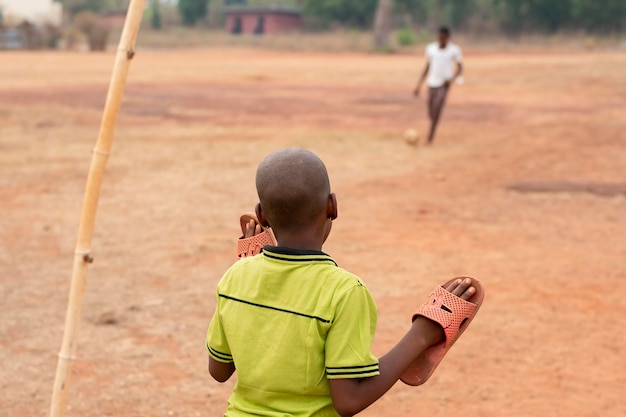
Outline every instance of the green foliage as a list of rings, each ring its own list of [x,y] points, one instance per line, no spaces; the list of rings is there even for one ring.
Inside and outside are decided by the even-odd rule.
[[[208,8],[208,0],[178,0],[178,10],[182,20],[183,25],[188,26],[194,26],[198,21],[203,19],[207,16]]]
[[[571,0],[561,0],[557,1],[549,0],[534,0],[531,4],[531,14],[540,29],[546,30],[551,33],[554,33],[569,23],[571,19]]]
[[[152,28],[156,30],[160,30],[162,27],[162,16],[160,10],[159,3],[157,0],[153,0],[150,6],[150,23]]]
[[[500,23],[502,27],[507,33],[514,34],[521,32],[526,18],[527,9],[527,0],[494,0],[494,6],[498,9],[500,17]]]
[[[246,0],[246,4],[250,6],[274,6],[281,7],[294,8],[301,7],[304,1],[298,0]]]
[[[348,26],[364,28],[372,25],[373,19],[377,4],[377,0],[308,0],[304,6],[304,16],[314,21],[320,26],[325,27],[333,23],[337,23]]]
[[[425,0],[394,0],[394,13],[397,15],[403,15],[411,18],[412,21],[422,24],[426,22],[429,16],[429,12],[435,5],[433,1]]]
[[[405,27],[401,29],[396,33],[396,41],[399,46],[411,46],[417,44],[417,37],[415,33],[411,27]]]
[[[462,27],[471,16],[475,6],[474,0],[446,0],[444,6],[445,24],[449,25],[456,29]]]
[[[430,23],[435,26],[444,25],[448,25],[454,30],[464,27],[468,21],[477,11],[480,0],[395,0],[395,14],[400,15],[409,16],[412,21],[421,25]]]
[[[394,0],[394,9],[395,21],[408,25],[426,26],[431,30],[442,24],[448,25],[454,31],[486,22],[492,23],[492,27],[499,25],[506,33],[517,34],[528,31],[554,33],[563,30],[578,30],[583,29],[589,32],[617,32],[626,30],[626,0]],[[318,23],[317,26],[326,27],[334,23],[354,27],[367,28],[371,26],[376,7],[377,0],[302,0],[304,4],[304,11],[307,21]]]
[[[626,0],[605,0],[601,1],[581,0],[571,0],[572,6],[572,13],[575,21],[585,29],[591,32],[609,32],[620,31],[626,29]]]
[[[125,10],[129,4],[129,0],[58,0],[72,16],[83,11],[101,12]]]
[[[83,11],[90,11],[97,12],[102,9],[102,2],[98,0],[60,0],[64,7],[72,16]]]
[[[510,33],[518,33],[522,31],[537,30],[553,33],[563,29],[585,29],[591,32],[607,32],[623,30],[626,26],[626,1],[622,0],[536,0],[494,0],[494,7],[498,10],[503,28]]]

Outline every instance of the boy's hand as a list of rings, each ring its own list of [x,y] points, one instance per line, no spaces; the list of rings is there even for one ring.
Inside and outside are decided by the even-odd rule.
[[[432,345],[439,343],[445,339],[445,334],[442,327],[437,323],[423,316],[420,316],[414,321],[413,328],[418,327],[415,331],[422,334],[427,344]],[[472,285],[472,281],[469,277],[464,279],[458,279],[450,284],[446,289],[449,292],[466,301],[467,301],[476,293],[476,289]]]
[[[219,362],[209,356],[209,362],[208,369],[211,376],[218,382],[222,383],[228,380],[236,370],[234,363],[225,363]]]
[[[249,238],[257,235],[261,233],[262,231],[261,225],[257,223],[254,219],[250,219],[249,223],[247,224],[245,232],[243,237],[245,238]]]
[[[269,226],[266,229],[254,214],[245,214],[240,217],[240,226],[242,231],[242,235],[237,242],[237,254],[239,258],[243,258],[261,253],[264,246],[276,246],[277,242],[272,230]]]
[[[472,279],[468,278],[463,279],[458,279],[449,285],[446,289],[448,291],[466,301],[467,301],[475,294],[476,290],[472,285]]]

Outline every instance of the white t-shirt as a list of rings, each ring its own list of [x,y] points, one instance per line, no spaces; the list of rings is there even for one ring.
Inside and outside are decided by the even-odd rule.
[[[427,80],[427,85],[430,87],[441,87],[446,80],[450,80],[453,78],[455,69],[455,63],[462,63],[462,53],[460,48],[454,43],[448,42],[445,48],[441,49],[438,42],[434,42],[427,45],[425,55],[430,65]]]

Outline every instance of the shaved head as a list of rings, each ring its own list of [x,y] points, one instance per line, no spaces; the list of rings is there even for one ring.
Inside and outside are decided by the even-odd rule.
[[[326,216],[330,192],[330,184],[328,175],[325,165],[317,155],[305,149],[291,148],[274,152],[266,157],[259,165],[256,176],[256,186],[261,206],[271,227],[275,229],[294,232],[305,229],[318,220],[322,215]]]

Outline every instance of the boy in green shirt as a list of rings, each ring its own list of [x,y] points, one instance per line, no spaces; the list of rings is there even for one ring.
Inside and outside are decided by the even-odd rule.
[[[257,170],[256,185],[260,201],[256,208],[259,225],[251,224],[246,233],[248,237],[260,232],[260,226],[272,227],[278,246],[265,246],[260,255],[242,258],[227,271],[218,284],[216,309],[208,329],[206,343],[209,354],[209,372],[218,382],[225,382],[237,369],[238,381],[230,398],[225,416],[352,416],[369,406],[387,391],[413,366],[429,372],[420,383],[430,376],[438,360],[428,354],[430,346],[450,345],[454,342],[437,317],[417,313],[411,328],[392,350],[379,359],[371,353],[377,318],[376,304],[364,283],[356,276],[338,267],[336,262],[321,250],[338,213],[336,196],[332,193],[326,168],[317,155],[302,149],[287,149],[271,154],[263,160]],[[477,293],[476,281],[468,278],[453,280],[443,290],[444,297],[453,297],[466,303]]]

